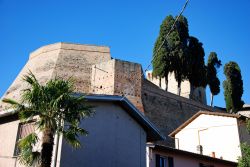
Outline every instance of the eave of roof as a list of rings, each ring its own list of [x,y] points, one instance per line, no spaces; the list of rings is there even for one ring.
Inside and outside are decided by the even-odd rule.
[[[183,129],[194,120],[199,116],[203,114],[208,115],[220,116],[229,117],[237,118],[237,119],[241,117],[241,115],[235,114],[226,113],[214,112],[202,111],[200,111],[195,114],[185,122],[172,132],[168,135],[171,137],[173,137]]]
[[[153,149],[155,150],[164,152],[169,153],[173,153],[181,155],[189,156],[193,159],[194,158],[216,162],[227,164],[234,165],[232,166],[237,166],[237,163],[235,162],[230,161],[217,158],[215,158],[205,155],[203,155],[191,152],[186,151],[173,148],[161,145],[155,144],[157,145],[153,145]]]

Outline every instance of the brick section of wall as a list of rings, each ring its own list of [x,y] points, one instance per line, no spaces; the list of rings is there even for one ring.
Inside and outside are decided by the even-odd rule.
[[[142,86],[142,102],[144,107],[144,111],[145,115],[149,118],[149,120],[153,122],[167,138],[167,140],[161,143],[174,147],[174,140],[168,137],[167,136],[174,130],[188,119],[197,112],[201,110],[211,111],[215,111],[214,108],[202,104],[193,100],[188,99],[165,91],[160,88],[149,81],[145,79]],[[221,111],[216,110],[218,112]]]
[[[142,75],[142,69],[140,64],[124,61],[119,60],[115,60],[115,74],[114,93],[116,95],[125,95],[139,110],[143,112],[144,111],[141,99],[141,95]]]

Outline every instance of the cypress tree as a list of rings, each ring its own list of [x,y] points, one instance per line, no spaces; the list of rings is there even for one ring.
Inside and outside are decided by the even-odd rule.
[[[171,64],[172,60],[171,59],[170,50],[167,41],[165,39],[170,30],[174,22],[174,19],[172,15],[168,15],[163,21],[160,27],[160,30],[159,35],[155,43],[153,53],[153,76],[158,76],[160,79],[160,83],[162,77],[165,77],[166,90],[167,92],[168,86],[168,74],[173,71]],[[163,43],[163,40],[164,41],[166,42]]]
[[[216,53],[215,52],[211,52],[208,58],[207,69],[207,76],[208,84],[210,89],[211,95],[211,102],[210,104],[212,107],[213,103],[213,99],[214,95],[215,95],[219,94],[220,90],[220,81],[217,76],[217,69],[222,65],[220,60],[218,58]]]
[[[226,108],[228,112],[230,112],[235,113],[241,109],[244,103],[241,99],[243,92],[243,82],[240,68],[236,62],[228,62],[224,67],[224,73],[226,77],[226,79],[223,83],[224,91],[224,95],[226,104]]]
[[[204,45],[196,38],[191,36],[189,39],[188,48],[189,55],[188,56],[187,60],[187,64],[189,68],[187,69],[188,73],[188,79],[190,83],[191,87],[191,91],[190,93],[192,99],[194,89],[198,87],[206,87],[207,83],[207,81],[206,72],[207,72],[205,63],[204,61],[205,53],[202,45]]]

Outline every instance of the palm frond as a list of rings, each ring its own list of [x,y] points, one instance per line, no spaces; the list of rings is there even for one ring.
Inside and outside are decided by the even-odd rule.
[[[20,104],[16,101],[12,99],[5,98],[1,100],[3,101],[1,102],[7,103],[11,105],[17,105],[15,106],[22,105]]]
[[[20,151],[19,156],[18,158],[21,164],[23,164],[27,166],[31,166],[34,162],[40,158],[40,153],[36,151],[33,151],[33,146],[37,143],[38,139],[37,134],[33,133],[30,134],[19,141],[18,142],[18,147]]]

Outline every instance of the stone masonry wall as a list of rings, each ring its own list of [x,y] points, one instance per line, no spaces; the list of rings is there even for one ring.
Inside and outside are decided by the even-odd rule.
[[[78,92],[89,93],[90,89],[91,66],[96,63],[103,62],[107,61],[111,59],[110,53],[110,49],[108,47],[87,45],[83,45],[64,43],[58,43],[44,46],[31,53],[28,61],[17,77],[2,98],[9,98],[14,99],[18,101],[20,100],[20,92],[27,87],[21,78],[25,75],[30,71],[36,76],[40,83],[44,83],[50,79],[56,76],[66,79],[72,78],[75,82],[76,91]],[[0,103],[0,110],[5,109],[9,106],[1,102]]]
[[[62,47],[61,47],[58,59],[56,63],[56,66],[52,77],[57,76],[64,78],[72,78],[75,82],[76,93],[77,92],[79,92],[90,93],[91,77],[91,75],[92,65],[97,63],[104,62],[105,62],[111,59],[110,55],[110,51],[108,47],[94,46],[86,45],[66,44],[62,43]]]
[[[92,65],[92,71],[91,84],[91,88],[90,92],[94,93],[95,94],[104,94],[113,95],[114,93],[114,80],[115,70],[114,72],[115,66],[115,59],[104,62],[98,64]]]
[[[193,99],[200,102],[204,104],[207,104],[206,93],[204,88],[200,87],[195,89],[192,96],[191,95],[191,86],[189,81],[188,80],[184,80],[181,84],[181,94],[179,94],[183,97]],[[156,77],[152,75],[152,71],[147,71],[146,74],[146,79],[158,86],[164,90],[165,90],[166,86],[165,82],[165,78],[161,78],[161,87],[160,85],[160,81],[159,77]],[[177,94],[178,89],[177,86],[178,84],[175,78],[174,73],[170,73],[168,76],[168,92],[170,92],[174,94]]]
[[[121,95],[127,98],[155,124],[165,136],[166,136],[192,116],[192,115],[201,110],[211,111],[215,111],[215,109],[203,104],[165,91],[149,81],[145,79],[140,64],[119,60],[111,59],[110,55],[110,51],[108,47],[85,45],[62,43],[58,43],[42,47],[31,53],[28,61],[13,83],[3,97],[11,98],[16,100],[20,100],[20,91],[28,86],[22,81],[22,76],[26,74],[30,69],[40,82],[44,83],[50,79],[58,76],[64,79],[69,79],[70,77],[75,80],[76,92],[96,94]],[[173,140],[166,138],[168,139],[162,143],[173,146]],[[4,104],[0,102],[0,111],[4,109]]]
[[[139,110],[143,112],[144,111],[141,99],[141,92],[142,78],[144,77],[142,74],[142,69],[140,64],[125,61],[117,60],[115,62],[115,74],[114,93],[116,95],[125,95]]]
[[[143,108],[141,98],[142,73],[141,66],[140,64],[124,61],[113,59],[112,60],[93,65],[92,68],[92,74],[91,85],[92,93],[96,94],[100,94],[117,95],[124,96],[130,100],[139,110],[143,112]]]

